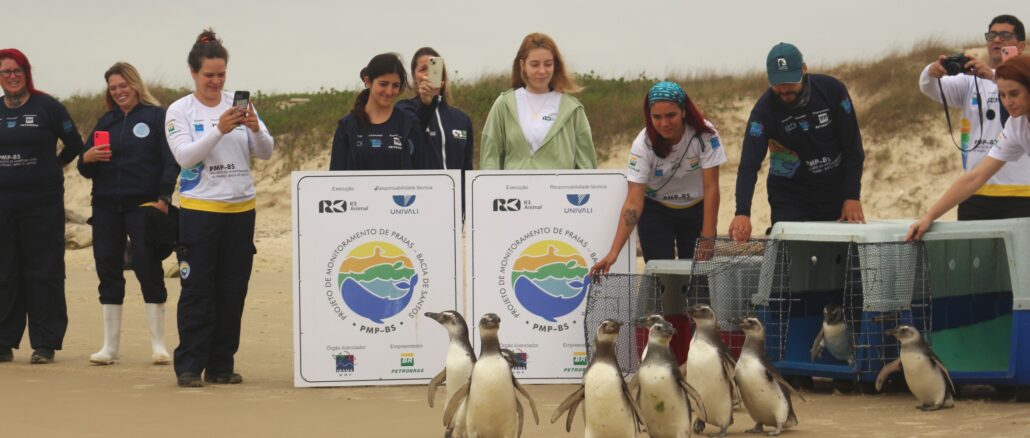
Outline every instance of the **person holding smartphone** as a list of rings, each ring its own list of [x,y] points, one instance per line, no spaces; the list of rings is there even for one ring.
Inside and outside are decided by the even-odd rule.
[[[1004,128],[1000,140],[980,162],[977,166],[960,176],[932,207],[918,220],[911,225],[906,235],[906,240],[919,240],[931,229],[933,222],[945,213],[974,194],[1009,164],[1021,159],[1026,159],[1030,152],[1030,122],[1027,118],[1030,113],[1030,56],[1017,56],[1002,63],[994,72],[994,79],[997,85],[1001,102],[1010,116]]]
[[[388,170],[437,169],[442,167],[423,146],[423,131],[414,116],[395,108],[396,97],[407,88],[407,74],[402,63],[396,54],[388,53],[374,56],[359,75],[366,87],[357,97],[350,113],[340,119],[334,135],[329,170]]]
[[[994,69],[1009,57],[1022,53],[1026,46],[1024,25],[1019,19],[1011,15],[999,15],[992,20],[985,35],[987,54],[987,60],[968,59],[963,71],[955,75],[949,75],[942,63],[949,56],[943,55],[923,68],[919,81],[920,89],[924,95],[939,103],[945,100],[949,106],[962,109],[960,146],[963,169],[968,172],[976,167],[1000,141],[999,136],[1010,116],[999,100]],[[975,193],[958,206],[958,221],[1030,217],[1030,157],[1022,157],[1005,165]]]
[[[513,61],[511,80],[512,88],[498,96],[489,112],[483,130],[480,151],[480,169],[596,169],[596,153],[589,123],[583,105],[570,94],[580,91],[573,79],[554,40],[542,33],[531,33],[524,38]]]
[[[82,150],[82,139],[66,108],[55,99],[34,87],[31,65],[25,55],[17,49],[0,49],[0,87],[4,93],[0,108],[0,363],[13,361],[13,349],[19,348],[27,320],[30,344],[34,350],[29,361],[34,364],[52,363],[56,350],[61,350],[68,322],[64,285],[64,231],[65,227],[63,167],[75,159]],[[63,150],[57,151],[58,139],[64,144]]]
[[[706,119],[680,86],[673,82],[664,81],[653,84],[644,100],[644,128],[632,143],[627,169],[628,189],[622,212],[609,253],[591,267],[591,275],[607,274],[633,231],[637,227],[645,262],[654,259],[695,258],[695,243],[699,237],[712,238],[716,237],[719,202],[719,166],[727,161],[726,154],[714,125]]]
[[[78,163],[78,172],[93,182],[91,203],[92,207],[93,252],[99,283],[99,295],[104,321],[104,343],[102,349],[90,356],[90,362],[99,365],[113,364],[119,357],[120,333],[125,286],[123,271],[123,256],[128,235],[133,262],[132,268],[141,286],[151,335],[152,361],[157,365],[171,362],[164,341],[164,308],[167,296],[161,263],[163,256],[146,245],[147,209],[155,208],[167,215],[179,170],[169,148],[164,132],[166,112],[148,90],[137,70],[130,64],[118,61],[103,74],[107,85],[105,100],[108,111],[100,117]]]
[[[242,376],[235,372],[234,356],[239,346],[242,314],[254,257],[255,191],[250,165],[251,158],[268,160],[273,152],[274,140],[251,103],[241,106],[234,105],[234,94],[224,90],[227,72],[228,52],[212,30],[205,30],[199,35],[188,56],[188,62],[195,88],[194,92],[174,102],[167,110],[165,132],[171,152],[182,169],[179,180],[180,189],[179,269],[182,286],[177,315],[180,343],[174,353],[174,366],[179,387],[200,387],[204,382],[218,384],[242,383]]]

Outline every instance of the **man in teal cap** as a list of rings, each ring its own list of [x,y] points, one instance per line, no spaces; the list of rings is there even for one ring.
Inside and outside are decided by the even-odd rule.
[[[768,54],[766,64],[770,87],[759,99],[752,110],[746,129],[736,183],[736,212],[729,231],[732,238],[741,241],[749,240],[751,233],[751,204],[758,172],[768,152],[770,159],[767,187],[772,223],[783,221],[845,221],[851,223],[865,223],[860,197],[864,152],[854,107],[846,88],[839,80],[825,75],[809,74],[801,53],[793,44],[779,43]]]

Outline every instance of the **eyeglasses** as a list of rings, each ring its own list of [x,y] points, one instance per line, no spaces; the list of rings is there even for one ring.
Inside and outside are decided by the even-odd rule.
[[[986,41],[990,42],[999,37],[1003,41],[1009,41],[1013,39],[1016,35],[1012,32],[1005,31],[999,32],[992,31],[984,34]]]
[[[0,70],[0,77],[9,77],[13,75],[16,76],[24,76],[25,72],[24,70],[19,68],[20,69],[4,70]]]

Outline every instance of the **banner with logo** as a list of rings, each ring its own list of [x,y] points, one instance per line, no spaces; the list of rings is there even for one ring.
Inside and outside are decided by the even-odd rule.
[[[579,381],[588,363],[583,327],[590,267],[607,254],[610,249],[627,191],[627,179],[621,171],[602,170],[560,171],[477,171],[466,174],[466,195],[470,201],[467,221],[469,318],[475,345],[479,345],[478,319],[485,313],[494,313],[501,317],[499,336],[502,348],[513,350],[516,360],[515,373],[521,380],[532,383],[571,383]],[[610,271],[614,273],[635,273],[635,241],[632,236]]]
[[[293,172],[294,290],[295,386],[341,386],[425,384],[443,368],[449,339],[445,328],[422,314],[460,308],[458,291],[461,286],[461,171],[440,170],[436,171],[326,172]]]

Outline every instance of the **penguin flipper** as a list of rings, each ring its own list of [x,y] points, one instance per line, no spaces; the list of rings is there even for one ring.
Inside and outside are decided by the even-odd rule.
[[[434,408],[435,394],[436,390],[438,386],[446,381],[446,367],[432,379],[428,386],[428,395],[427,393],[428,404],[430,408]]]
[[[795,394],[803,401],[807,401],[800,392],[795,389],[792,385],[784,379],[776,369],[767,364],[766,365],[766,374],[769,379],[775,381],[785,392],[789,399],[789,394]]]
[[[469,395],[471,380],[470,379],[458,389],[447,403],[443,418],[443,424],[445,427],[451,425],[454,417],[462,401]]]
[[[934,365],[941,371],[945,378],[946,384],[946,390],[952,397],[957,394],[954,384],[950,376],[950,374],[939,358],[932,350],[928,348],[930,356]]]
[[[811,355],[811,361],[814,362],[821,356],[824,346],[824,334],[821,328],[816,338],[810,351]]]
[[[528,392],[518,381],[513,375],[512,378],[513,385],[526,399],[529,403],[531,410],[533,414],[535,423],[539,426],[539,420],[538,415],[537,408],[534,401]]]
[[[524,420],[524,410],[520,401],[516,396],[515,402],[516,400],[516,406],[517,426],[516,437],[520,438],[523,426]]]
[[[622,382],[621,388],[623,396],[626,400],[630,407],[630,409],[634,419],[637,432],[641,432],[640,425],[642,422],[639,411],[640,409],[630,390],[629,386],[626,383],[624,379]]]
[[[875,388],[878,393],[881,390],[883,385],[887,379],[892,373],[897,372],[901,370],[902,366],[900,359],[895,359],[887,364],[882,368],[878,374],[877,379],[875,383]],[[949,381],[950,383],[950,376]]]
[[[573,422],[576,410],[578,409],[579,404],[585,400],[583,399],[576,399],[573,403],[569,411],[566,421],[566,431],[571,433],[571,426]],[[586,415],[584,411],[584,423],[585,421],[585,415]]]
[[[678,383],[681,388],[689,399],[688,402],[688,406],[691,399],[701,412],[702,417],[707,418],[707,414],[706,412],[700,395],[693,386],[688,383],[683,379],[679,379]]]
[[[573,408],[578,405],[579,401],[583,399],[585,395],[585,387],[581,385],[578,389],[562,401],[556,409],[549,421],[553,424],[560,418],[562,413]],[[572,415],[571,411],[569,415]]]

